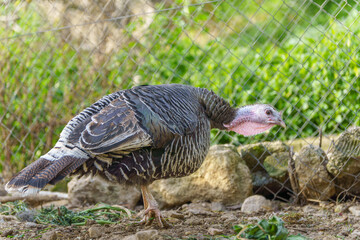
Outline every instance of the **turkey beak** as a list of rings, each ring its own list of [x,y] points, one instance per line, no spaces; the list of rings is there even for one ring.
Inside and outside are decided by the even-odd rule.
[[[280,118],[277,123],[277,125],[282,126],[280,127],[286,128],[286,125],[284,121]]]

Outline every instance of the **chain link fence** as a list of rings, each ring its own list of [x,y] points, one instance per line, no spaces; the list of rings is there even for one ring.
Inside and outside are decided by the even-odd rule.
[[[360,40],[359,2],[355,0],[346,1],[336,0],[214,0],[210,1],[176,0],[151,0],[15,1],[7,0],[0,3],[0,168],[5,179],[39,157],[53,146],[66,123],[76,114],[104,95],[140,84],[181,83],[211,89],[237,106],[259,102],[271,104],[282,110],[288,129],[273,128],[269,133],[248,138],[217,130],[212,131],[213,144],[230,143],[239,146],[239,152],[247,162],[253,174],[254,192],[286,201],[303,198],[323,200],[357,196],[360,191],[358,176],[360,172],[359,151],[360,142],[355,129],[347,138],[337,136],[350,128],[359,126],[360,94]],[[315,147],[302,149],[307,144],[320,145],[325,154]],[[332,159],[341,154],[346,160],[341,162]]]

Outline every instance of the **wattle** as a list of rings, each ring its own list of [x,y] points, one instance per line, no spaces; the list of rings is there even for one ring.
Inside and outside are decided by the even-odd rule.
[[[275,124],[267,124],[252,122],[244,122],[240,124],[230,128],[228,129],[242,135],[246,136],[250,136],[259,134],[271,128]]]

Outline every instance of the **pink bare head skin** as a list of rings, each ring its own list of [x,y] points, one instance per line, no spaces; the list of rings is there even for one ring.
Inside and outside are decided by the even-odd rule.
[[[275,108],[270,105],[264,104],[256,104],[252,105],[248,105],[237,109],[237,113],[234,119],[229,123],[223,126],[229,131],[233,131],[239,134],[246,136],[250,136],[262,133],[266,131],[272,127],[278,125],[285,128],[286,126],[282,118],[282,114],[275,109]]]

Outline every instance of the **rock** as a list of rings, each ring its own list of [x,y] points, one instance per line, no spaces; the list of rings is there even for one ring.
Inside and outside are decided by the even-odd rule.
[[[8,229],[10,230],[4,230],[1,235],[3,237],[11,236],[14,232],[14,230],[12,229]]]
[[[360,184],[357,177],[360,172],[360,127],[355,127],[341,134],[337,140],[332,144],[329,150],[328,155],[329,160],[326,166],[328,171],[334,176],[336,177],[335,182],[339,187],[337,190],[337,194],[344,191],[352,193],[356,195],[360,194]]]
[[[97,238],[101,237],[102,233],[103,235],[103,231],[102,227],[95,226],[91,226],[88,230],[90,238]]]
[[[25,224],[25,228],[35,228],[39,227],[39,225],[33,222],[26,222]]]
[[[319,209],[314,207],[315,206],[309,205],[307,205],[303,207],[302,210],[304,213],[314,213],[319,211]]]
[[[185,205],[182,207],[184,211],[194,215],[206,215],[210,216],[215,214],[214,213],[210,211],[210,204],[208,203],[192,203]]]
[[[209,227],[211,228],[208,229],[208,233],[213,236],[222,234],[223,232],[224,231],[216,228]]]
[[[285,182],[285,181],[288,177],[288,162],[290,158],[289,152],[277,152],[265,158],[264,162],[263,164],[266,171],[269,175],[269,176],[278,180],[281,182]]]
[[[269,198],[283,197],[287,198],[288,196],[289,189],[291,189],[290,182],[288,181],[287,164],[289,157],[289,153],[290,149],[289,146],[282,142],[278,141],[276,142],[266,142],[247,145],[239,147],[238,151],[252,172],[253,188],[254,193],[265,196]]]
[[[36,210],[32,209],[31,210],[27,210],[20,212],[17,213],[16,216],[20,221],[27,222],[34,222],[35,220],[35,218],[38,213]]]
[[[212,202],[210,206],[211,211],[218,212],[226,211],[225,210],[226,208],[225,207],[222,203],[218,202]]]
[[[268,200],[264,197],[260,195],[253,195],[253,196],[246,198],[241,208],[241,211],[247,213],[254,213],[262,211],[274,211],[273,206],[270,200]]]
[[[238,219],[234,214],[229,212],[230,213],[226,213],[221,216],[220,219],[225,220],[230,220],[234,221]]]
[[[137,240],[137,239],[136,235],[130,235],[126,236],[123,238],[121,239],[124,240]]]
[[[234,214],[230,213],[226,213],[224,214],[220,217],[221,221],[222,219],[225,225],[226,224],[238,222],[238,219]]]
[[[192,226],[195,225],[202,225],[203,223],[204,222],[200,219],[191,218],[187,218],[185,221],[185,224],[188,225]]]
[[[47,232],[43,234],[42,235],[42,239],[47,240],[56,240],[58,239],[57,234],[55,230]]]
[[[360,206],[351,206],[350,208],[349,206],[349,211],[355,216],[360,216]]]
[[[135,234],[131,235],[129,235],[123,238],[123,240],[154,240],[158,239],[158,231],[156,230],[143,230],[145,231],[140,231]]]
[[[15,221],[19,222],[19,221],[15,216],[9,215],[3,215],[1,216],[0,214],[0,218],[4,220],[5,221],[10,222],[11,221]]]
[[[345,210],[349,209],[347,208],[349,207],[343,204],[339,204],[334,207],[334,212],[337,213],[345,212]]]
[[[351,233],[349,237],[351,237],[353,239],[359,239],[360,235],[360,230],[356,229],[352,232]]]
[[[271,177],[267,172],[263,171],[257,171],[252,173],[253,187],[253,191],[255,194],[262,195],[268,198],[275,198],[281,196],[285,197],[283,198],[288,198],[288,193],[291,188],[290,182],[289,181],[287,177],[283,182]]]
[[[175,211],[170,211],[169,213],[169,217],[170,217],[183,220],[184,218],[185,220],[185,216],[182,214]]]
[[[134,186],[122,185],[115,183],[111,183],[105,180],[98,176],[87,176],[89,177],[75,178],[70,181],[68,185],[69,193],[69,200],[71,205],[79,206],[83,206],[85,204],[95,204],[99,202],[110,204],[124,205],[130,208],[134,208],[137,203],[141,197],[140,190]]]
[[[202,166],[192,175],[180,178],[167,179],[156,181],[150,185],[150,189],[161,206],[165,207],[180,205],[189,202],[199,201],[204,202],[208,201],[213,202],[219,202],[226,205],[241,203],[244,199],[252,193],[252,183],[249,169],[239,155],[232,145],[216,145],[211,147],[209,152]]]
[[[135,234],[136,238],[139,240],[147,240],[156,239],[156,238],[158,235],[158,231],[156,230],[143,230],[145,231],[140,231]]]
[[[261,170],[263,171],[264,170],[262,166],[261,166],[266,158],[267,157],[274,153],[287,152],[289,152],[289,145],[288,147],[285,143],[278,141],[274,142],[265,142],[247,145],[238,147],[238,151],[241,157],[246,163],[252,172]]]
[[[306,197],[311,199],[326,200],[333,196],[335,193],[335,186],[332,178],[327,171],[325,166],[327,159],[325,152],[321,148],[309,145],[302,148],[299,153],[295,154],[294,158],[295,164],[295,171],[296,171],[300,189]]]

